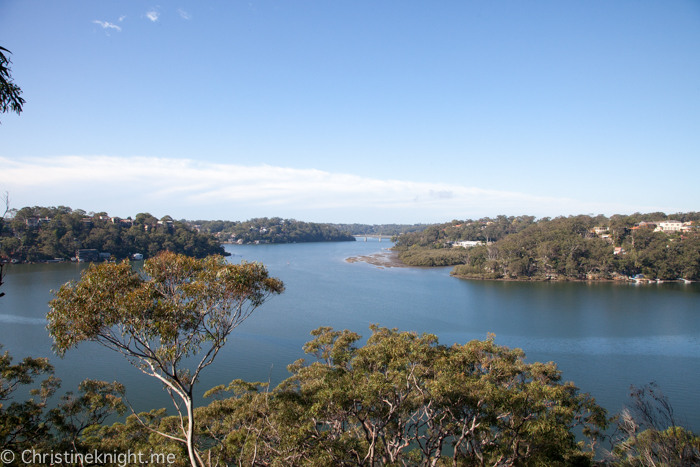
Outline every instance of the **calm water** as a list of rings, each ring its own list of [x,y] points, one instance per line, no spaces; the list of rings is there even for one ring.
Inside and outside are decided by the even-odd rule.
[[[495,332],[497,344],[523,348],[530,361],[555,361],[563,371],[565,379],[573,381],[612,412],[626,404],[629,386],[656,381],[670,397],[677,413],[685,416],[692,429],[700,429],[700,284],[633,285],[601,283],[530,283],[465,281],[449,277],[449,268],[427,269],[405,268],[383,269],[363,263],[346,263],[346,257],[376,252],[391,244],[370,239],[366,242],[241,246],[227,246],[232,261],[261,261],[286,284],[287,291],[259,308],[234,334],[212,367],[204,372],[200,392],[236,378],[276,383],[287,377],[286,365],[305,355],[301,350],[312,329],[322,326],[353,330],[367,337],[369,323],[437,334],[444,344],[485,338],[488,332]],[[61,360],[51,354],[51,343],[45,331],[45,315],[51,290],[78,276],[83,264],[11,265],[2,289],[7,295],[0,300],[0,342],[16,359],[27,355],[51,357],[66,390],[74,390],[84,377],[125,382],[129,399],[137,411],[171,404],[160,386],[114,354],[93,344],[82,345]]]

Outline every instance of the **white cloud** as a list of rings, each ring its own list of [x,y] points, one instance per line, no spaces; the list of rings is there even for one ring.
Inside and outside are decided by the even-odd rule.
[[[158,19],[160,15],[160,14],[157,10],[153,9],[146,13],[146,17],[152,21],[152,22],[156,22]]]
[[[100,211],[105,210],[115,215],[130,215],[144,211],[189,218],[242,220],[250,217],[269,216],[295,217],[301,220],[339,222],[436,222],[504,214],[511,215],[529,214],[541,217],[585,213],[631,213],[637,211],[674,211],[667,208],[609,203],[605,204],[573,199],[431,182],[420,182],[363,177],[350,174],[264,165],[253,166],[208,163],[185,159],[91,156],[65,156],[16,160],[0,157],[0,190],[9,190],[18,205],[65,205],[75,208]]]
[[[104,22],[97,20],[93,20],[93,23],[101,25],[102,27],[106,29],[111,28],[121,32],[121,27],[118,26],[114,24],[108,22]]]
[[[118,20],[120,22],[121,22],[128,16],[124,15],[122,16],[120,16]]]
[[[178,9],[178,12],[182,18],[187,20],[191,19],[191,15],[186,12],[182,9]]]

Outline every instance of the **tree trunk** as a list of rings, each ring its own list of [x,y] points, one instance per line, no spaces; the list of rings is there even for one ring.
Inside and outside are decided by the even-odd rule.
[[[194,427],[193,404],[193,397],[191,393],[188,393],[185,402],[186,407],[187,411],[187,424],[186,441],[189,459],[192,467],[204,467],[197,460],[197,455],[195,451],[194,444]]]

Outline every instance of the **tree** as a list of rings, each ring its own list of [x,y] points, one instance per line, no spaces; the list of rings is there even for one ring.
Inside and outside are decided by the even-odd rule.
[[[625,408],[617,417],[619,436],[613,438],[612,458],[617,461],[614,465],[636,467],[669,466],[687,467],[696,466],[700,463],[700,437],[679,424],[669,400],[659,389],[657,385],[653,383],[639,388],[632,387],[630,395],[632,402],[631,408]]]
[[[216,456],[222,464],[238,463],[256,466],[330,465],[347,466],[498,466],[565,466],[590,465],[594,447],[575,442],[574,430],[579,429],[590,439],[596,439],[607,425],[606,413],[588,394],[580,394],[573,384],[560,382],[561,375],[553,363],[525,363],[523,352],[495,345],[492,338],[449,347],[439,344],[435,335],[402,332],[373,325],[371,336],[363,347],[354,346],[361,337],[355,333],[324,327],[312,331],[315,339],[304,346],[304,350],[317,359],[311,364],[301,359],[288,367],[293,376],[269,394],[264,384],[233,381],[228,388],[218,387],[209,392],[210,396],[228,392],[234,396],[217,401],[202,409],[201,430],[211,435],[210,445],[221,446]]]
[[[17,364],[12,364],[12,358],[8,352],[4,352],[0,357],[0,450],[11,449],[16,452],[31,446],[38,446],[49,434],[49,426],[45,422],[44,415],[47,399],[53,395],[61,382],[52,376],[54,370],[46,358],[35,358],[27,357]],[[42,376],[48,376],[41,384],[41,389],[34,389],[29,392],[33,395],[39,396],[39,400],[30,399],[23,402],[12,401],[13,393],[21,387],[33,384],[35,379]],[[7,402],[11,403],[5,406]]]
[[[141,274],[131,269],[130,263],[93,265],[83,273],[80,281],[65,284],[55,293],[56,298],[50,302],[48,330],[54,341],[54,349],[61,356],[84,341],[93,341],[120,353],[144,373],[161,381],[174,402],[179,418],[179,435],[175,435],[152,429],[161,435],[186,445],[190,462],[193,467],[204,465],[194,443],[194,414],[193,391],[201,371],[212,363],[232,331],[272,294],[279,294],[285,289],[279,279],[269,277],[265,267],[258,263],[229,264],[220,256],[212,256],[199,260],[167,251],[145,262]],[[189,368],[185,360],[200,355]]]
[[[0,46],[0,110],[2,113],[11,112],[15,112],[19,115],[22,111],[22,107],[26,101],[21,97],[22,91],[12,80],[9,65],[11,62],[8,56],[12,52]]]

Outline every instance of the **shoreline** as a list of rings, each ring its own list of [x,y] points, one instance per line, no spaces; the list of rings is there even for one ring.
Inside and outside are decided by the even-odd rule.
[[[645,280],[647,279],[637,280],[624,278],[614,279],[597,278],[595,279],[560,278],[492,278],[473,276],[456,275],[450,274],[451,277],[468,280],[495,281],[499,281],[506,282],[510,281],[517,282],[555,282],[559,283],[564,282],[598,282],[621,283],[649,284],[670,283],[694,283],[697,281],[675,280],[666,280],[660,282],[656,280]]]
[[[534,278],[530,277],[524,278],[492,278],[476,276],[455,275],[450,274],[451,277],[466,280],[493,281],[504,282],[552,282],[561,283],[565,282],[610,283],[624,283],[647,284],[672,283],[693,283],[697,281],[687,281],[682,279],[661,281],[645,279],[638,280],[626,278],[599,278],[591,279],[569,278]],[[374,254],[355,256],[346,258],[345,262],[352,263],[364,262],[380,269],[389,268],[427,268],[424,266],[413,266],[403,263],[398,257],[398,252],[390,249],[385,249]],[[452,266],[443,266],[446,267],[454,267]]]

